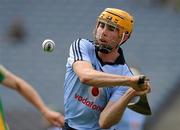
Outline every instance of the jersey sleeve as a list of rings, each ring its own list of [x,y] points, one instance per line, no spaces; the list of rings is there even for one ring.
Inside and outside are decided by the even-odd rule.
[[[123,68],[123,75],[126,76],[133,76],[133,74],[128,66],[128,65],[125,64]]]
[[[91,63],[90,57],[88,51],[89,53],[90,45],[90,44],[87,40],[83,39],[78,39],[72,43],[70,47],[69,52],[68,62],[71,66],[74,62],[81,60],[79,61],[87,61]]]
[[[123,94],[127,91],[129,87],[125,86],[117,86],[119,87],[114,87],[112,90],[112,94],[110,100],[112,101],[116,101],[121,97],[122,97]],[[132,76],[133,75],[129,67],[125,64],[124,63],[122,75],[127,76]]]
[[[129,76],[133,76],[134,75],[130,68],[129,69],[128,65],[125,64],[124,67],[124,75]],[[137,102],[139,100],[139,96],[134,97],[130,102],[133,103]]]
[[[0,67],[0,83],[4,80],[5,76],[5,70],[6,70],[1,64]]]

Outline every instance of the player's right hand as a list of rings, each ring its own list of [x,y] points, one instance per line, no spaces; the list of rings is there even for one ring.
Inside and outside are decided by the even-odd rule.
[[[54,126],[60,127],[64,127],[64,116],[60,113],[52,110],[48,108],[47,107],[43,113],[43,115],[47,122],[46,121],[46,125],[51,126],[51,125]]]
[[[142,91],[146,90],[150,91],[150,81],[149,80],[146,76],[142,75],[138,75],[136,76],[132,76],[130,80],[130,86],[137,91]]]

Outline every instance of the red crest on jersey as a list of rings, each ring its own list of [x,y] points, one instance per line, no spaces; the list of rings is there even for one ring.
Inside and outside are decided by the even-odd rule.
[[[92,95],[95,96],[95,97],[99,95],[99,88],[94,86],[91,91]]]

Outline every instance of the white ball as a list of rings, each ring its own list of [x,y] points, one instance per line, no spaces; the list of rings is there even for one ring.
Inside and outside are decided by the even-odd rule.
[[[45,52],[52,52],[54,50],[55,46],[55,45],[54,41],[50,39],[46,39],[42,44],[42,47]]]

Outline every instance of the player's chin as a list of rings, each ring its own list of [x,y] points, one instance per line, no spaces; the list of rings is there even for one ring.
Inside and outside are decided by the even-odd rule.
[[[100,41],[99,43],[98,41],[98,44],[104,47],[111,48],[113,48],[113,46],[111,46],[108,42],[104,42]]]

